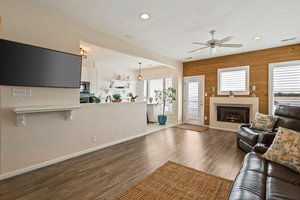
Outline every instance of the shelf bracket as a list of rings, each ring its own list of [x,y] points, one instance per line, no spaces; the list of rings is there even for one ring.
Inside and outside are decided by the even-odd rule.
[[[73,118],[73,110],[67,110],[66,113],[66,119],[67,121],[71,121]]]
[[[26,122],[25,124],[25,114],[24,113],[21,113],[17,114],[17,116],[16,120],[17,126],[25,126]]]

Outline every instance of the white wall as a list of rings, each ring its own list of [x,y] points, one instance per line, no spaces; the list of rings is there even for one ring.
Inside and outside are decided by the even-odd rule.
[[[7,86],[0,86],[0,117],[1,121],[0,128],[0,157],[1,161],[0,168],[0,173],[3,173],[18,169],[23,166],[27,166],[52,159],[58,156],[70,154],[80,149],[90,147],[81,145],[82,137],[71,133],[67,127],[76,121],[67,124],[61,121],[63,117],[61,113],[44,114],[39,114],[34,117],[30,118],[29,124],[26,128],[16,127],[14,123],[15,117],[11,110],[13,106],[79,104],[79,89],[32,88],[32,97],[12,97],[11,92],[13,87]],[[182,70],[182,63],[177,62],[161,55],[137,46],[125,42],[102,33],[96,32],[60,16],[37,7],[32,6],[21,0],[1,0],[0,5],[0,14],[2,18],[2,38],[52,49],[78,54],[81,40],[106,48],[132,55],[143,57]],[[37,147],[47,146],[48,150],[34,160],[24,158],[19,161],[15,160],[19,164],[9,164],[8,160],[20,158],[16,155],[21,155],[25,154],[29,158],[36,156]],[[61,146],[76,145],[71,148],[61,148],[55,149],[58,140]],[[93,130],[92,127],[85,127],[88,129],[80,130],[86,132]],[[20,148],[23,144],[32,148]],[[67,138],[73,138],[69,142]],[[76,148],[77,144],[81,148]],[[77,122],[80,126],[80,121]]]

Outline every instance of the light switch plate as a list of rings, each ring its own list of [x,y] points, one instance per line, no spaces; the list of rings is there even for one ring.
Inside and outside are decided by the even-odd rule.
[[[12,95],[15,96],[25,96],[23,97],[27,96],[31,96],[31,88],[13,88]]]
[[[207,93],[205,93],[205,96],[207,96]]]

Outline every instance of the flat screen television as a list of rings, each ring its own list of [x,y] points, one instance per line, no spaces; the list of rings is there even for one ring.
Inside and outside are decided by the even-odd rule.
[[[80,88],[81,72],[81,56],[34,46],[1,39],[0,40],[0,85],[25,86],[47,87],[70,88]]]

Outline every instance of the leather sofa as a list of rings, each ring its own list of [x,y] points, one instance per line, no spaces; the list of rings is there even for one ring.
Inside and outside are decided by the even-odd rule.
[[[300,131],[300,107],[292,106],[280,105],[278,106],[277,106],[275,111],[275,115],[279,117],[279,118],[274,126],[273,132],[269,132],[257,130],[252,128],[250,128],[250,124],[240,124],[237,131],[236,142],[237,147],[242,150],[246,152],[251,152],[254,146],[258,143],[262,143],[267,145],[271,145],[275,137],[277,130],[279,126],[282,127],[297,131]]]
[[[243,164],[241,169],[235,180],[228,198],[230,200],[264,200],[262,199],[277,200],[281,199],[288,200],[300,200],[300,174],[290,169],[276,163],[263,159],[259,153],[254,152],[250,152],[245,156]]]

